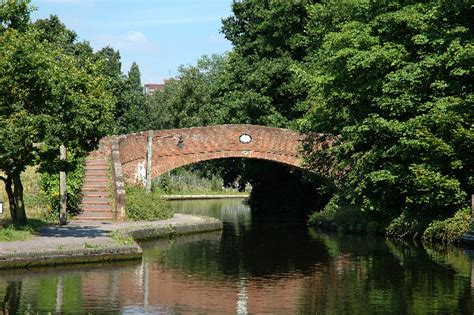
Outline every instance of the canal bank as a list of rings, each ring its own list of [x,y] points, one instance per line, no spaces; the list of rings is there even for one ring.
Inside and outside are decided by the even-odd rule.
[[[250,194],[214,194],[216,195],[208,194],[190,194],[182,195],[177,194],[173,195],[163,195],[162,198],[166,200],[200,200],[221,199],[245,199],[250,197]]]
[[[65,226],[49,226],[40,230],[39,235],[29,240],[0,243],[0,269],[15,268],[27,268],[37,266],[53,266],[65,264],[103,262],[136,259],[142,258],[142,251],[136,241],[171,237],[182,235],[220,230],[222,229],[222,222],[218,219],[206,217],[180,214],[175,214],[171,219],[157,221],[114,223],[106,222],[72,222]]]

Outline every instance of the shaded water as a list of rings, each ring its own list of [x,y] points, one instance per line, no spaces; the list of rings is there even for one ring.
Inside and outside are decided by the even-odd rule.
[[[119,313],[251,313],[363,314],[378,313],[384,314],[473,313],[473,299],[472,260],[465,251],[455,248],[438,248],[388,241],[381,238],[345,236],[326,234],[309,229],[299,222],[268,218],[264,220],[253,218],[249,209],[237,200],[183,201],[172,202],[177,212],[212,216],[222,219],[225,223],[223,232],[196,235],[144,244],[144,260],[137,262],[15,271],[0,273],[0,311],[13,313],[38,312],[88,312],[101,313],[108,311]]]

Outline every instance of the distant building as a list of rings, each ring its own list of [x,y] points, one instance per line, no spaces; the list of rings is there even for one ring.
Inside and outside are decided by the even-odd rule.
[[[160,91],[160,92],[164,91],[165,85],[172,79],[165,79],[163,84],[159,84],[151,83],[145,84],[144,87],[145,92],[147,95],[151,95],[155,93],[156,91]]]
[[[165,85],[163,84],[157,84],[149,83],[144,85],[145,92],[147,95],[151,95],[155,93],[157,91],[163,91]]]

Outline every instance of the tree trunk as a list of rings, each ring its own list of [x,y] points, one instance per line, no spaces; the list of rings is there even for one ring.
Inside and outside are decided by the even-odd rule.
[[[16,226],[23,226],[27,224],[27,220],[23,196],[23,186],[21,181],[20,174],[14,173],[16,174],[12,174],[12,177],[14,188],[13,192],[15,204],[16,219],[16,223],[14,222],[15,227]]]
[[[13,190],[12,184],[12,180],[10,176],[7,176],[4,182],[5,182],[5,189],[8,197],[11,219],[14,225],[16,226],[17,219],[16,211],[16,207]]]

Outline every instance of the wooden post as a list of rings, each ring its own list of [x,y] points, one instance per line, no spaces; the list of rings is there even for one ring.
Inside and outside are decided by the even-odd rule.
[[[152,180],[152,155],[153,135],[153,131],[149,129],[148,133],[147,150],[147,156],[146,177],[146,192],[149,193],[151,192]]]
[[[471,210],[472,222],[474,222],[474,194],[472,194],[471,197]]]
[[[65,225],[67,222],[67,194],[66,177],[66,173],[63,169],[60,172],[60,216],[59,221],[60,219],[60,225]],[[67,153],[66,148],[63,144],[60,147],[60,159],[61,161],[65,161],[67,157]]]

